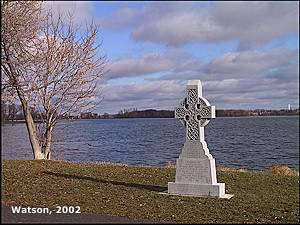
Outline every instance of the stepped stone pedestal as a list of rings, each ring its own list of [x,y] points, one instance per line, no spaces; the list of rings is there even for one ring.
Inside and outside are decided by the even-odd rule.
[[[181,195],[187,195],[203,197],[209,197],[230,198],[234,195],[225,194],[225,183],[217,183],[215,160],[210,153],[204,138],[204,126],[206,126],[211,118],[215,118],[215,107],[210,105],[208,101],[202,96],[202,86],[200,80],[193,80],[188,81],[187,90],[187,96],[175,110],[175,118],[178,118],[182,121],[186,128],[186,141],[180,155],[176,162],[176,173],[175,182],[168,182],[168,194]]]

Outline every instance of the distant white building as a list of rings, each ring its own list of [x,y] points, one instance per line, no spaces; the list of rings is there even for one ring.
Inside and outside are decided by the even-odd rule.
[[[291,104],[288,104],[288,110],[291,110]]]

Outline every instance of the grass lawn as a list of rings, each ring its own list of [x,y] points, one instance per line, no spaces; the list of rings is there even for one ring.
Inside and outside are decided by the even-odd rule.
[[[162,195],[157,193],[166,190],[168,182],[175,180],[175,168],[159,167],[133,167],[124,165],[106,164],[83,164],[58,161],[36,161],[2,160],[2,202],[8,205],[55,208],[55,206],[80,206],[83,214],[103,214],[119,216],[124,216],[135,219],[145,219],[159,222],[160,221],[192,223],[299,223],[299,175],[288,176],[276,174],[270,171],[256,172],[221,170],[217,171],[218,182],[226,182],[226,192],[235,196],[230,199],[202,198]]]

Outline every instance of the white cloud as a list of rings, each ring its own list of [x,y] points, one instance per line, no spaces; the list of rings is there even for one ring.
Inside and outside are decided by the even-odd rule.
[[[295,50],[293,51],[285,49],[275,49],[275,50],[263,52],[261,51],[253,51],[233,52],[229,52],[213,60],[204,67],[204,73],[211,74],[210,79],[214,76],[220,77],[221,74],[231,77],[231,78],[236,77],[240,78],[244,76],[252,76],[259,77],[263,74],[274,68],[280,68],[286,65],[291,61],[297,58],[298,53],[299,52]],[[284,74],[281,75],[284,76]]]
[[[165,100],[169,100],[178,97],[178,93],[186,88],[180,84],[182,83],[175,81],[152,81],[145,83],[133,83],[121,85],[107,85],[104,89],[105,93],[104,98],[107,101],[129,101],[136,100],[143,101],[148,99],[154,99],[158,101]]]
[[[81,25],[85,26],[85,22],[90,22],[92,18],[91,15],[91,11],[93,6],[93,2],[89,1],[44,1],[42,5],[44,10],[52,9],[56,18],[60,14],[67,16],[69,14],[73,16],[73,20],[77,25]]]
[[[137,58],[132,58],[120,59],[113,62],[109,65],[110,71],[108,75],[109,78],[130,77],[131,76],[140,76],[157,72],[159,72],[167,70],[173,67],[174,66],[174,62],[170,59],[163,56],[159,55],[150,54],[143,57]]]
[[[194,70],[202,64],[199,61],[194,59],[191,55],[184,51],[174,48],[170,48],[163,54],[148,54],[140,57],[130,58],[124,58],[118,59],[110,63],[109,66],[110,72],[107,74],[106,79],[114,79],[124,77],[129,77],[142,76],[151,74],[155,73],[175,70],[179,72],[182,71]]]
[[[122,109],[129,108],[147,109],[151,108],[160,109],[172,109],[179,103],[180,99],[184,96],[185,88],[184,84],[178,81],[150,81],[150,82],[138,84],[134,83],[127,84],[121,85],[116,85],[106,84],[103,88],[103,95],[104,99],[102,103],[99,108],[102,113],[107,112],[111,113],[115,113]]]
[[[121,28],[130,27],[132,30],[132,37],[137,41],[148,41],[172,45],[181,45],[189,43],[202,42],[207,42],[212,43],[238,39],[240,42],[240,49],[246,49],[270,42],[274,39],[292,33],[298,33],[299,19],[298,21],[299,7],[299,2],[213,2],[210,7],[205,8],[197,6],[198,3],[186,3],[180,2],[174,3],[167,2],[151,3],[142,9],[132,9],[126,8],[119,11],[112,17],[111,21],[107,21],[106,27],[115,28]]]
[[[298,51],[285,49],[276,49],[264,52],[256,51],[228,52],[206,64],[202,63],[191,57],[180,57],[185,52],[177,52],[174,62],[170,59],[172,54],[164,54],[157,57],[163,62],[169,62],[156,65],[156,62],[148,63],[152,60],[146,60],[150,55],[134,60],[133,66],[126,67],[131,64],[125,64],[119,67],[118,74],[115,78],[122,77],[121,74],[149,75],[144,83],[133,83],[121,85],[115,85],[107,84],[104,93],[104,107],[106,104],[109,109],[117,111],[124,108],[134,108],[143,109],[152,108],[173,109],[185,95],[186,82],[190,79],[201,79],[203,83],[203,91],[206,98],[219,109],[224,108],[245,108],[252,107],[262,108],[283,107],[288,103],[295,105],[299,105],[299,73],[298,68],[299,62]],[[163,72],[161,77],[151,78],[151,74],[159,71]],[[123,63],[132,61],[123,59]]]
[[[290,2],[286,1],[280,2],[260,2],[218,2],[212,12],[214,19],[218,24],[224,28],[228,28],[228,31],[224,30],[227,35],[234,37],[238,37],[240,40],[240,48],[243,49],[258,45],[264,43],[266,43],[274,38],[279,37],[286,34],[299,32],[299,21],[298,17],[299,13],[299,2]]]

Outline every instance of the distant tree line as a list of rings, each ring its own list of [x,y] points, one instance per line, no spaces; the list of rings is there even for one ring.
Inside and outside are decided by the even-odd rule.
[[[20,105],[15,104],[8,101],[1,100],[1,121],[2,123],[9,122],[14,122],[22,120],[25,120],[24,113],[23,114],[22,106]],[[40,114],[35,108],[31,107],[30,106],[30,110],[32,114],[33,119],[36,121],[40,120],[41,119],[41,115]]]
[[[227,110],[216,110],[216,116],[219,117],[231,117],[250,116],[275,116],[294,115],[299,115],[299,109],[287,110],[288,109],[272,110],[261,109],[249,110],[241,110],[233,109],[229,109]]]
[[[245,116],[250,116],[250,111],[246,110],[236,110],[233,109],[229,110],[216,110],[216,116],[219,117],[228,117]]]
[[[128,110],[122,110],[117,114],[113,117],[118,118],[170,118],[174,117],[174,111],[170,110],[158,110],[150,109],[139,111],[136,109],[134,109],[131,111],[127,109]]]
[[[174,110],[154,110],[156,109],[139,110],[136,108],[121,109],[117,114],[111,114],[105,113],[102,115],[98,115],[97,113],[87,112],[76,115],[72,115],[61,117],[61,119],[102,119],[125,118],[174,118]],[[299,115],[299,109],[285,110],[287,109],[275,110],[258,109],[252,110],[228,109],[225,110],[221,109],[216,111],[216,117],[232,117],[255,116],[274,116],[295,115]],[[6,101],[1,100],[1,122],[14,122],[24,120],[24,117],[21,105],[19,105]],[[41,120],[41,114],[35,108],[31,107],[32,116],[35,121]]]
[[[220,109],[222,110],[216,110],[216,116],[219,117],[232,117],[253,116],[272,116],[293,115],[299,115],[299,109],[289,110],[282,109],[280,110],[267,110],[263,109],[249,110],[231,109],[225,110]],[[131,112],[128,108],[127,110],[122,110],[117,114],[112,117],[117,118],[174,118],[174,111],[172,110],[158,110],[150,109],[139,111],[136,109],[131,110]]]

